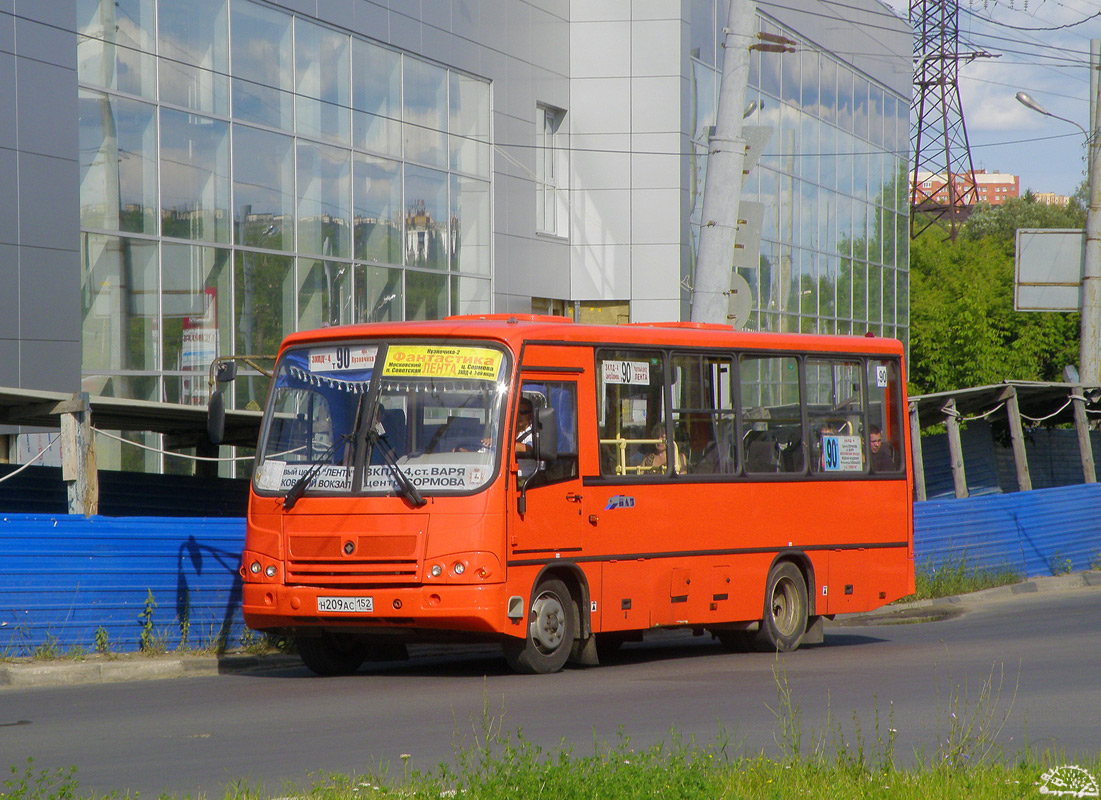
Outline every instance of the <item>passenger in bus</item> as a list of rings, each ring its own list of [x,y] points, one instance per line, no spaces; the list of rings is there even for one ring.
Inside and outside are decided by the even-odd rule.
[[[689,448],[688,461],[689,471],[704,474],[714,474],[720,472],[721,462],[719,449],[713,434],[713,430],[710,418],[706,415],[698,414],[689,417]]]
[[[889,442],[884,442],[881,428],[874,424],[869,426],[869,442],[872,470],[876,472],[896,470],[898,465],[893,448]]]
[[[665,472],[669,462],[669,456],[664,423],[658,423],[651,429],[651,438],[657,440],[654,446],[654,451],[647,454],[642,458],[639,467],[639,473],[658,473]],[[676,466],[676,472],[686,472],[687,460],[674,441],[673,446],[673,462]]]

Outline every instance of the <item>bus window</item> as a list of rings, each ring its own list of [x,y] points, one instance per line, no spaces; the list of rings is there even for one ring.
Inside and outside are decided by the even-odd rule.
[[[705,475],[732,474],[736,471],[735,426],[733,395],[733,363],[729,357],[676,355],[672,358],[673,374],[673,401],[672,414],[675,433],[675,446],[685,454],[685,462],[677,467],[678,471]]]
[[[646,465],[647,456],[656,451],[661,438],[652,436],[655,428],[659,431],[664,427],[664,374],[662,354],[658,351],[598,351],[597,358],[599,447],[601,475],[622,476],[666,472]]]
[[[539,381],[524,380],[522,386],[522,397],[532,403],[532,407],[551,407],[556,413],[558,459],[552,463],[545,465],[535,485],[555,483],[575,478],[579,475],[577,436],[577,388],[575,382]],[[525,466],[521,463],[521,476],[526,474]]]
[[[800,397],[798,359],[792,356],[750,356],[741,357],[739,368],[739,378],[741,401],[741,443],[746,472],[750,474],[787,473],[804,473],[806,460]]]
[[[808,421],[814,434],[812,444],[811,469],[815,473],[861,472],[866,469],[867,460],[864,446],[865,426],[865,402],[862,375],[863,365],[861,361],[809,357],[805,360]]]
[[[871,472],[875,473],[896,472],[904,468],[900,455],[903,451],[903,428],[902,407],[899,401],[901,394],[901,369],[898,360],[869,359],[867,363],[867,381],[869,397],[869,419],[868,434]]]

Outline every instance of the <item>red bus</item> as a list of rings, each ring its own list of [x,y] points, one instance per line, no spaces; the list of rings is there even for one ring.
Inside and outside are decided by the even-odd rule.
[[[354,673],[364,661],[401,656],[409,641],[500,641],[511,668],[530,673],[556,672],[568,662],[595,664],[602,653],[655,628],[683,627],[711,633],[725,645],[785,651],[822,639],[824,617],[873,609],[913,592],[912,491],[902,345],[891,339],[738,332],[728,326],[685,323],[590,326],[555,317],[491,315],[424,322],[368,324],[294,333],[281,346],[267,403],[253,476],[242,565],[244,620],[254,630],[293,636],[305,664],[316,674]]]

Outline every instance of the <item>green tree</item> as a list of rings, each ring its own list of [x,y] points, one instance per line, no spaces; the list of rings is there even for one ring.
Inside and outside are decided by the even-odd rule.
[[[1013,309],[1014,251],[1017,228],[1076,228],[1084,226],[1084,208],[1073,199],[1067,208],[1043,205],[1028,197],[1009,200],[1002,206],[980,206],[964,226],[956,242],[946,241],[943,229],[929,228],[910,245],[911,309],[910,392],[927,393],[998,383],[1006,379],[1031,380],[1059,380],[1063,365],[1077,363],[1079,315],[1075,313],[1017,312]]]

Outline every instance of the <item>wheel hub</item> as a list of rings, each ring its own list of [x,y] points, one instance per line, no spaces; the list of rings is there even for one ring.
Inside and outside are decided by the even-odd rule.
[[[545,653],[554,651],[561,645],[565,630],[564,609],[556,597],[548,595],[538,597],[533,606],[533,618],[530,626],[531,638],[540,651]]]

